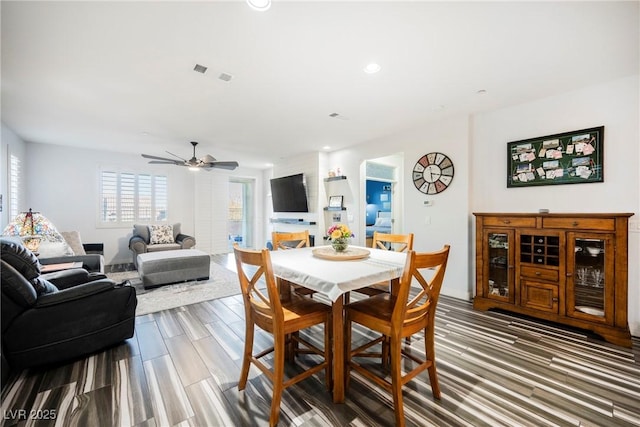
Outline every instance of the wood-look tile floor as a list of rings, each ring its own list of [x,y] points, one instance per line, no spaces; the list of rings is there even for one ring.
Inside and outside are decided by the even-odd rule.
[[[135,336],[122,344],[87,358],[53,368],[27,370],[13,376],[2,394],[3,426],[267,426],[272,385],[253,367],[247,389],[241,392],[237,388],[243,347],[244,313],[242,298],[238,295],[137,317]],[[631,349],[614,346],[581,333],[502,313],[473,311],[470,302],[441,297],[436,318],[436,356],[442,399],[433,400],[426,372],[404,386],[404,400],[407,426],[640,426],[640,340],[636,339]],[[352,378],[345,404],[333,404],[321,373],[285,390],[281,407],[280,426],[390,426],[394,424],[392,402],[389,394],[357,377]],[[267,348],[270,343],[269,334],[257,334],[255,346]],[[300,371],[309,360],[301,358],[298,365],[288,366],[288,373]],[[321,343],[322,331],[321,327],[311,331],[309,338]],[[418,353],[424,348],[420,336],[410,342]],[[366,331],[360,330],[353,336],[362,338]]]

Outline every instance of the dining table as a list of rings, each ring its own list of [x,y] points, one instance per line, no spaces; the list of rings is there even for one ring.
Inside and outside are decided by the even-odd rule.
[[[350,292],[362,288],[388,280],[390,284],[398,281],[404,269],[406,258],[406,253],[350,245],[343,254],[334,253],[331,246],[308,247],[270,252],[274,275],[278,278],[302,286],[324,295],[331,301],[332,311],[332,329],[331,333],[333,358],[333,402],[343,404],[345,397],[345,383],[346,377],[345,360],[346,350],[344,341],[345,327],[344,306]]]

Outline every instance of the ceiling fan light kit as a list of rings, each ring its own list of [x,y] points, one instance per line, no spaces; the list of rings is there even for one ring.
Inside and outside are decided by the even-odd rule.
[[[167,153],[177,158],[175,159],[160,157],[146,154],[142,154],[143,158],[151,159],[150,164],[171,164],[179,166],[185,166],[192,170],[204,169],[208,171],[214,168],[230,170],[236,169],[239,165],[237,161],[218,161],[212,156],[208,154],[199,159],[196,156],[195,150],[199,142],[192,141],[191,144],[193,147],[193,157],[188,160],[180,157],[172,153],[167,151]]]

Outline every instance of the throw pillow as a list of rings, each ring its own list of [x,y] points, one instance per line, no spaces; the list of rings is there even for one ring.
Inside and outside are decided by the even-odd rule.
[[[65,241],[55,242],[48,241],[46,240],[42,240],[39,247],[38,252],[39,257],[43,259],[45,258],[49,258],[65,256],[71,256],[75,255],[74,251],[71,248]]]
[[[74,253],[76,255],[86,255],[79,232],[77,231],[66,231],[60,232],[66,242]]]
[[[173,225],[149,225],[150,244],[163,244],[174,243],[173,230]]]
[[[30,281],[36,292],[38,296],[51,293],[58,292],[58,288],[52,283],[41,277],[36,277]]]

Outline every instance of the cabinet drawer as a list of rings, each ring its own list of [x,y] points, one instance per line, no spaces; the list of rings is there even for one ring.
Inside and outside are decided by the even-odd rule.
[[[611,218],[543,218],[543,228],[554,228],[577,229],[612,231],[615,229],[615,220]]]
[[[520,276],[525,277],[556,282],[559,280],[559,271],[555,270],[533,267],[522,265],[520,271]]]
[[[535,227],[536,223],[536,219],[532,217],[515,217],[502,216],[498,217],[484,217],[484,225],[487,226],[518,227]]]

